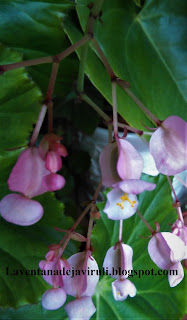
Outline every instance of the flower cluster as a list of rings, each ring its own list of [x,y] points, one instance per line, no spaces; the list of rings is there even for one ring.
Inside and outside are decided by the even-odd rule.
[[[102,152],[99,159],[102,177],[102,181],[105,186],[113,189],[107,193],[107,200],[103,211],[107,214],[108,218],[114,220],[123,220],[129,218],[137,212],[138,206],[138,200],[136,195],[146,191],[153,191],[157,185],[140,180],[143,167],[143,159],[134,147],[126,140],[115,135],[115,141],[106,145]],[[187,168],[187,125],[185,121],[176,116],[171,116],[159,124],[159,126],[152,135],[149,145],[151,153],[154,159],[159,172],[166,175],[171,175],[179,173]],[[158,224],[156,232],[150,227],[152,235],[148,245],[148,251],[150,256],[153,261],[159,268],[167,270],[177,270],[178,275],[169,275],[169,283],[172,288],[181,282],[184,276],[184,272],[180,261],[187,258],[187,228],[184,223],[180,206],[177,206],[178,218],[176,222],[172,225],[172,232],[158,232],[160,228]],[[132,269],[132,249],[128,245],[124,245],[119,237],[119,242],[113,247],[108,250],[104,262],[104,266],[109,268],[120,265],[124,269]],[[112,289],[115,300],[125,300],[129,294],[132,298],[136,294],[136,290],[133,284],[124,276],[112,283]],[[179,154],[179,160],[176,162],[176,154]]]
[[[65,307],[67,313],[70,320],[75,318],[75,313],[77,318],[82,319],[89,319],[95,313],[96,309],[92,301],[92,297],[94,293],[97,284],[99,280],[99,273],[97,272],[93,275],[89,275],[87,272],[88,269],[98,271],[98,266],[95,260],[92,256],[90,250],[86,250],[82,252],[77,253],[73,255],[67,260],[61,258],[62,252],[60,247],[55,250],[49,251],[46,256],[46,260],[42,260],[39,264],[39,266],[43,272],[43,279],[47,282],[54,287],[48,290],[43,294],[42,299],[42,305],[45,309],[50,310],[55,310],[63,306],[65,302],[68,295],[75,297],[75,300],[68,303]],[[53,275],[46,275],[48,270],[52,270],[53,272]],[[76,270],[75,276],[72,276],[72,270]],[[64,276],[60,274],[60,270],[63,271]],[[53,271],[56,271],[56,275],[55,276]],[[68,269],[69,273],[67,271]]]
[[[21,152],[15,165],[12,170],[8,179],[8,185],[10,190],[19,193],[13,193],[6,196],[0,201],[0,211],[2,216],[6,221],[23,226],[28,226],[34,224],[42,218],[43,214],[43,208],[39,202],[31,199],[48,191],[54,191],[62,188],[65,184],[65,179],[60,175],[55,173],[60,169],[62,165],[60,156],[66,156],[67,152],[64,146],[59,143],[59,138],[53,134],[47,134],[41,142],[39,148],[35,147],[31,147],[26,149]],[[44,148],[44,140],[49,141],[48,146],[46,141]]]

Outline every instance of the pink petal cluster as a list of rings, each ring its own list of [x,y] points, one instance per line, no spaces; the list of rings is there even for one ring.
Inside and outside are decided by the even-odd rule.
[[[68,263],[65,259],[60,257],[61,254],[60,249],[56,249],[58,250],[51,250],[45,255],[46,260],[44,260],[40,261],[39,266],[40,268],[43,272],[43,277],[46,282],[53,286],[53,288],[49,289],[43,294],[42,299],[42,305],[45,309],[50,310],[54,310],[58,309],[65,303],[67,295],[66,294],[65,290],[63,289],[64,285],[64,278],[65,276],[60,274],[60,272],[64,267],[65,272],[62,274],[66,274],[66,270],[71,268],[70,267]],[[50,273],[48,274],[49,269]]]
[[[121,243],[118,242],[115,246],[111,247],[107,252],[104,260],[103,267],[104,269],[108,270],[108,273],[112,275],[110,276],[117,279],[112,284],[112,290],[114,299],[118,301],[124,301],[128,296],[133,297],[136,295],[136,289],[134,285],[131,281],[127,279],[129,273],[124,271],[131,270],[133,269],[132,265],[132,261],[133,251],[131,247],[125,244],[120,242]],[[118,274],[113,274],[113,270],[117,270]],[[119,275],[119,270],[121,270],[122,275]]]
[[[71,269],[80,270],[80,275],[79,273],[73,277],[66,277],[64,281],[64,288],[66,293],[76,298],[75,300],[69,303],[65,307],[66,311],[70,320],[72,320],[76,318],[81,319],[89,320],[96,310],[91,298],[94,293],[97,284],[99,280],[99,272],[97,263],[91,255],[91,250],[86,250],[88,251],[81,252],[73,255],[67,260],[70,265]],[[92,275],[87,273],[87,270],[95,270],[95,273]]]
[[[138,205],[138,200],[136,195],[146,190],[151,192],[156,186],[155,184],[140,180],[141,175],[143,168],[143,159],[136,149],[127,141],[120,138],[116,138],[116,141],[107,145],[101,153],[100,158],[100,164],[103,184],[108,187],[114,187],[107,195],[107,200],[106,205],[103,211],[107,214],[109,219],[116,220],[121,220],[126,219],[130,217],[136,212]]]
[[[45,166],[45,161],[41,157],[39,153],[38,148],[34,147],[23,150],[19,156],[17,161],[10,174],[8,181],[9,190],[20,193],[18,194],[10,194],[6,196],[1,200],[0,205],[0,210],[2,217],[7,221],[19,225],[24,226],[28,226],[33,224],[37,222],[42,218],[43,214],[43,207],[36,200],[30,200],[34,197],[42,194],[49,191],[54,191],[62,188],[65,183],[65,179],[59,175],[55,173],[51,173]]]
[[[153,134],[150,140],[150,152],[155,160],[156,166],[159,172],[166,175],[170,176],[171,175],[175,175],[187,169],[187,124],[184,120],[177,116],[170,116],[163,121],[159,127]]]
[[[46,256],[46,260],[40,261],[39,266],[43,271],[46,275],[43,274],[44,280],[53,286],[53,288],[48,290],[43,294],[42,299],[42,305],[45,309],[50,310],[55,310],[61,307],[65,303],[67,294],[76,298],[75,300],[68,303],[65,307],[69,320],[76,319],[74,318],[89,320],[91,316],[95,313],[96,309],[93,303],[91,298],[94,293],[97,284],[99,280],[99,273],[98,266],[95,260],[91,255],[91,251],[89,250],[72,255],[67,261],[64,259],[60,258],[60,249],[55,250],[50,250]],[[48,269],[53,271],[58,270],[58,275],[52,276],[47,274]],[[65,269],[66,276],[62,276],[59,271],[64,269]],[[89,274],[87,270],[95,270],[94,275]],[[69,275],[67,275],[66,270],[69,270]]]
[[[181,263],[181,261],[187,257],[187,251],[184,242],[176,235],[169,232],[163,232],[159,233],[155,233],[149,242],[148,247],[148,251],[151,258],[156,265],[161,269],[173,271],[171,270],[177,270],[178,275],[169,273],[168,278],[170,286],[174,287],[179,284],[182,280],[184,276],[184,272]]]

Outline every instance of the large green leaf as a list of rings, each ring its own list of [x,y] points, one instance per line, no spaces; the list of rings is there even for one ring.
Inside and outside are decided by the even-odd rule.
[[[63,205],[57,201],[52,193],[48,193],[36,198],[44,207],[44,215],[40,221],[33,226],[25,227],[15,225],[7,222],[1,218],[0,229],[1,237],[0,248],[1,256],[0,277],[1,281],[0,290],[0,307],[8,307],[17,308],[23,305],[37,303],[46,289],[50,287],[43,279],[42,275],[38,275],[38,265],[40,261],[45,259],[45,255],[48,251],[48,245],[59,241],[64,235],[54,230],[54,225],[64,229],[66,229],[72,225],[72,219],[64,216],[63,211]],[[68,256],[75,252],[75,245],[71,243],[67,246],[66,255]],[[31,270],[36,270],[36,275],[31,273]],[[29,275],[25,274],[26,270],[30,270]]]
[[[111,290],[111,283],[113,280],[108,276],[103,276],[96,289],[95,298],[95,304],[98,312],[94,318],[99,319],[110,317],[110,318],[121,319],[180,319],[185,313],[185,305],[184,294],[185,286],[184,279],[176,288],[170,288],[168,281],[167,276],[152,275],[148,276],[144,275],[140,277],[134,276],[129,278],[135,285],[137,289],[137,295],[133,298],[128,297],[126,301],[122,302],[118,302],[114,301]],[[166,178],[160,175],[156,178],[149,178],[144,175],[144,180],[154,182],[158,185],[155,190],[151,192],[144,192],[139,197],[139,210],[149,223],[155,228],[153,221],[157,221],[161,227],[161,231],[170,231],[169,223],[173,223],[176,219],[176,215],[175,211],[172,207],[172,201],[170,193],[170,188]],[[150,270],[153,268],[155,274],[159,270],[150,258],[147,249],[149,239],[141,239],[138,235],[146,236],[151,235],[149,231],[140,219],[138,215],[135,215],[124,221],[123,236],[123,242],[129,244],[133,249],[133,266],[134,270]],[[106,214],[102,211],[105,204],[103,203],[99,205],[102,219],[98,221],[93,231],[92,242],[94,249],[94,256],[101,269],[106,252],[110,247],[114,246],[118,239],[119,223],[108,219]]]
[[[0,77],[0,124],[1,132],[0,130],[1,149],[17,147],[25,145],[28,137],[32,128],[32,124],[35,123],[40,110],[40,105],[42,98],[41,92],[31,79],[29,79],[28,75],[23,68],[6,73]],[[20,54],[1,45],[0,48],[0,60],[2,64],[8,63],[11,61],[17,62],[22,60]]]
[[[170,115],[175,114],[186,119],[186,83],[185,44],[184,42],[186,30],[186,2],[180,0],[175,7],[174,0],[166,1],[146,0],[142,9],[137,15],[136,8],[133,1],[110,0],[105,2],[102,11],[102,18],[103,24],[96,20],[94,34],[116,75],[130,82],[131,89],[142,101],[158,118],[163,119]],[[93,83],[106,98],[111,103],[111,87],[109,78],[103,66],[99,61],[94,52],[90,50],[87,65],[86,72]],[[132,125],[141,129],[140,119],[146,124],[150,124],[145,116],[123,91],[119,87],[118,94],[118,109],[120,114]],[[85,0],[77,0],[77,11],[81,25],[85,29],[86,22],[89,15],[89,11],[87,5],[89,1]],[[67,34],[73,43],[81,37],[80,32],[71,21],[67,21],[65,25]]]
[[[20,51],[24,60],[36,58],[50,55],[54,55],[66,49],[70,44],[62,28],[64,19],[69,9],[75,5],[71,2],[65,0],[61,1],[45,0],[41,1],[29,0],[2,0],[0,3],[0,42],[5,45]],[[61,63],[55,89],[56,94],[63,95],[68,92],[73,80],[76,76],[77,63],[75,57],[71,56]],[[51,70],[51,64],[36,66],[29,68],[29,73],[41,88],[44,94],[47,91],[48,83]],[[8,63],[15,62],[14,57],[10,58]],[[3,60],[0,64],[4,64]]]

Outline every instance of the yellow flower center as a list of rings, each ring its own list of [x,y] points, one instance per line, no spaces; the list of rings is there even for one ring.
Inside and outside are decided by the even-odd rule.
[[[134,207],[134,203],[135,205],[136,201],[131,201],[129,198],[127,193],[123,193],[125,194],[119,198],[122,200],[122,201],[116,204],[116,205],[120,206],[121,209],[124,209],[124,202],[127,201],[131,204],[131,207]]]

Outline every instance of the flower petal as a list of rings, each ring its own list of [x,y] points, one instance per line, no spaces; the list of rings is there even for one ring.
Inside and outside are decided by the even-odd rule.
[[[141,175],[143,168],[143,159],[142,157],[136,149],[126,140],[117,138],[117,142],[119,151],[119,157],[117,163],[117,170],[118,174],[122,180],[131,179],[139,179]]]
[[[46,169],[50,171],[51,172],[55,173],[61,169],[62,167],[62,161],[61,157],[57,151],[56,152],[54,151],[48,151],[45,162]]]
[[[113,185],[114,188],[117,188],[123,191],[124,192],[132,194],[137,194],[141,193],[145,191],[151,191],[155,189],[156,185],[157,184],[151,183],[137,179],[132,179],[130,180],[121,181]]]
[[[119,280],[115,280],[112,284],[112,290],[114,298],[117,301],[124,301],[128,296],[133,297],[136,295],[136,288],[132,282],[130,280],[126,279],[120,280],[122,279],[117,279]]]
[[[148,247],[148,251],[151,258],[158,267],[162,269],[169,270],[175,263],[180,261],[184,259],[185,253],[185,248],[184,243],[180,238],[173,234],[168,232],[163,232],[161,233],[157,233],[153,236],[149,242]]]
[[[168,175],[174,175],[183,171],[187,168],[187,123],[182,119],[177,116],[171,116],[167,118],[167,119],[163,121],[161,126],[154,132],[150,140],[150,151],[155,161],[158,171],[163,174]]]
[[[33,147],[34,148],[29,148],[23,151],[20,155],[15,165],[12,170],[8,180],[8,185],[10,190],[13,191],[19,192],[31,198],[47,191],[42,185],[42,180],[45,175],[50,173],[45,167],[45,163],[39,155],[37,148]]]
[[[108,218],[114,220],[121,220],[126,219],[132,216],[136,212],[138,205],[138,201],[136,196],[132,194],[124,194],[124,192],[118,189],[114,189],[107,193],[107,201],[105,207],[103,211],[107,214]],[[125,199],[125,197],[129,200],[122,200]]]
[[[110,187],[115,183],[120,181],[121,180],[117,172],[117,167],[118,151],[118,147],[116,142],[112,143],[110,143],[105,146],[100,155],[99,161],[101,170],[102,178],[102,182],[104,186]]]
[[[67,260],[69,264],[71,269],[72,274],[72,270],[77,271],[74,276],[75,277],[67,276],[65,277],[64,282],[64,289],[68,295],[75,296],[73,297],[84,296],[91,296],[94,294],[95,288],[99,280],[99,272],[97,263],[93,257],[87,257],[85,252],[80,252],[73,255]],[[95,270],[93,275],[89,274],[88,276],[87,270]]]
[[[107,252],[104,260],[103,267],[113,278],[117,279],[123,276],[126,278],[128,277],[128,270],[132,270],[133,269],[132,265],[132,261],[133,251],[131,247],[123,243],[122,244],[111,247]]]
[[[43,308],[47,309],[48,310],[55,310],[60,308],[61,307],[62,307],[66,300],[66,295],[65,291],[61,288],[51,288],[53,289],[49,289],[43,294],[42,299],[42,304]]]
[[[28,226],[34,224],[40,220],[42,218],[43,214],[43,208],[40,203],[18,194],[9,194],[2,199],[0,203],[0,211],[2,216],[6,221],[19,225],[24,226]]]
[[[66,182],[63,176],[60,175],[55,173],[53,173],[46,175],[43,179],[42,184],[44,188],[45,189],[47,190],[45,191],[55,191],[60,189],[63,188]]]
[[[170,287],[174,287],[178,285],[182,280],[184,277],[184,271],[181,263],[179,262],[175,264],[170,268],[170,273],[169,272],[168,278],[170,286]],[[177,275],[175,274],[170,274],[172,273],[171,271],[177,271]]]
[[[83,296],[85,297],[82,297],[73,301],[69,302],[64,308],[68,315],[68,319],[71,320],[89,320],[96,311],[96,309],[92,301],[91,297],[87,296]]]
[[[184,242],[177,236],[169,232],[162,232],[162,234],[164,238],[171,250],[170,254],[170,258],[173,263],[179,262],[185,258],[185,251],[186,251]]]

